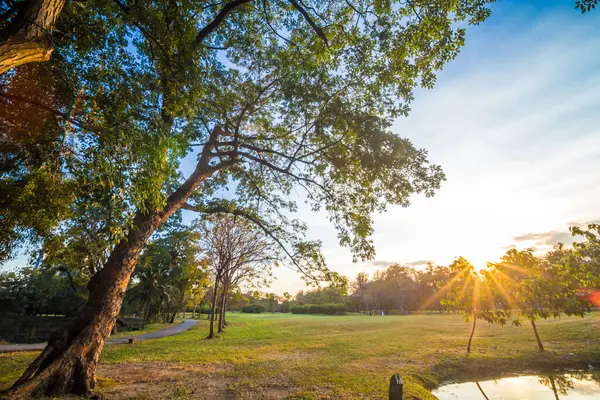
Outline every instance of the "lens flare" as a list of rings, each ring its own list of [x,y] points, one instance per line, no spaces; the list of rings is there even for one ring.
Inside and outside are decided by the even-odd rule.
[[[590,298],[590,300],[595,307],[600,307],[600,290],[599,290],[591,293]]]

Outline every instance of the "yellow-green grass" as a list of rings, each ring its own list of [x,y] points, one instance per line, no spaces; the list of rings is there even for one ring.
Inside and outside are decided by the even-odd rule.
[[[405,392],[408,399],[434,399],[429,390],[445,381],[496,377],[508,374],[542,372],[593,367],[600,367],[600,312],[583,318],[565,318],[539,322],[538,327],[547,351],[539,354],[531,326],[504,327],[478,322],[471,355],[464,353],[471,326],[459,315],[367,316],[317,316],[278,314],[229,315],[227,331],[214,340],[205,340],[208,325],[204,319],[195,327],[179,335],[127,345],[107,346],[103,353],[99,372],[100,384],[98,390],[109,398],[285,398],[291,399],[354,398],[387,399],[387,387],[391,374],[398,371],[405,379]],[[38,353],[0,354],[0,387],[8,386]]]

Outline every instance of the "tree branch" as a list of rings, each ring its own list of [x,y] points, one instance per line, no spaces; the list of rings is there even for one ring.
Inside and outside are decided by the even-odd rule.
[[[208,35],[216,30],[223,22],[227,16],[237,8],[245,4],[250,2],[252,0],[234,0],[223,7],[213,20],[202,29],[196,36],[192,50],[194,52],[198,51],[201,45],[204,40]]]
[[[312,18],[304,8],[294,0],[288,0],[291,5],[300,12],[307,22],[313,29],[317,34],[325,43],[329,47],[328,39],[322,29],[314,22]]]
[[[202,206],[194,206],[187,203],[184,203],[181,208],[190,211],[208,214],[228,214],[242,217],[250,221],[259,227],[267,235],[272,238],[285,253],[296,267],[302,273],[308,278],[314,280],[319,280],[304,270],[304,269],[297,261],[294,256],[289,251],[283,243],[275,234],[275,230],[270,228],[262,221],[250,211],[234,208],[222,206],[212,206],[208,207]]]

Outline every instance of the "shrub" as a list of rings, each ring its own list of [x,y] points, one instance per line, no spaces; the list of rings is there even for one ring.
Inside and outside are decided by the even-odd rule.
[[[245,313],[262,313],[264,310],[264,306],[257,304],[252,304],[250,305],[249,305],[242,307],[241,311]]]
[[[334,303],[328,304],[316,304],[296,305],[290,308],[293,314],[315,314],[338,315],[344,315],[348,311],[348,307],[344,304]]]

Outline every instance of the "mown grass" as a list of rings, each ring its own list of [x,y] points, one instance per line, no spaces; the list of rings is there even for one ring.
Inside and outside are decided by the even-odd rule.
[[[193,371],[179,376],[174,387],[172,378],[168,384],[174,389],[161,396],[169,398],[209,398],[191,390],[198,387],[197,377],[201,375],[203,385],[224,383],[224,390],[235,398],[274,398],[305,399],[338,398],[386,398],[389,376],[398,371],[405,379],[406,398],[433,399],[430,390],[445,381],[496,377],[512,373],[553,371],[600,366],[600,312],[584,318],[566,318],[539,322],[539,329],[547,351],[539,354],[531,326],[503,327],[480,323],[475,335],[472,353],[466,356],[465,348],[470,326],[458,315],[366,316],[351,316],[335,317],[280,314],[230,315],[227,331],[215,340],[205,340],[208,325],[204,319],[190,331],[167,338],[105,348],[101,362],[111,372],[134,365],[148,366],[160,365],[160,371],[177,370]],[[0,354],[0,386],[6,387],[37,353]],[[108,379],[113,394],[119,385]],[[102,368],[98,376],[103,377]]]

